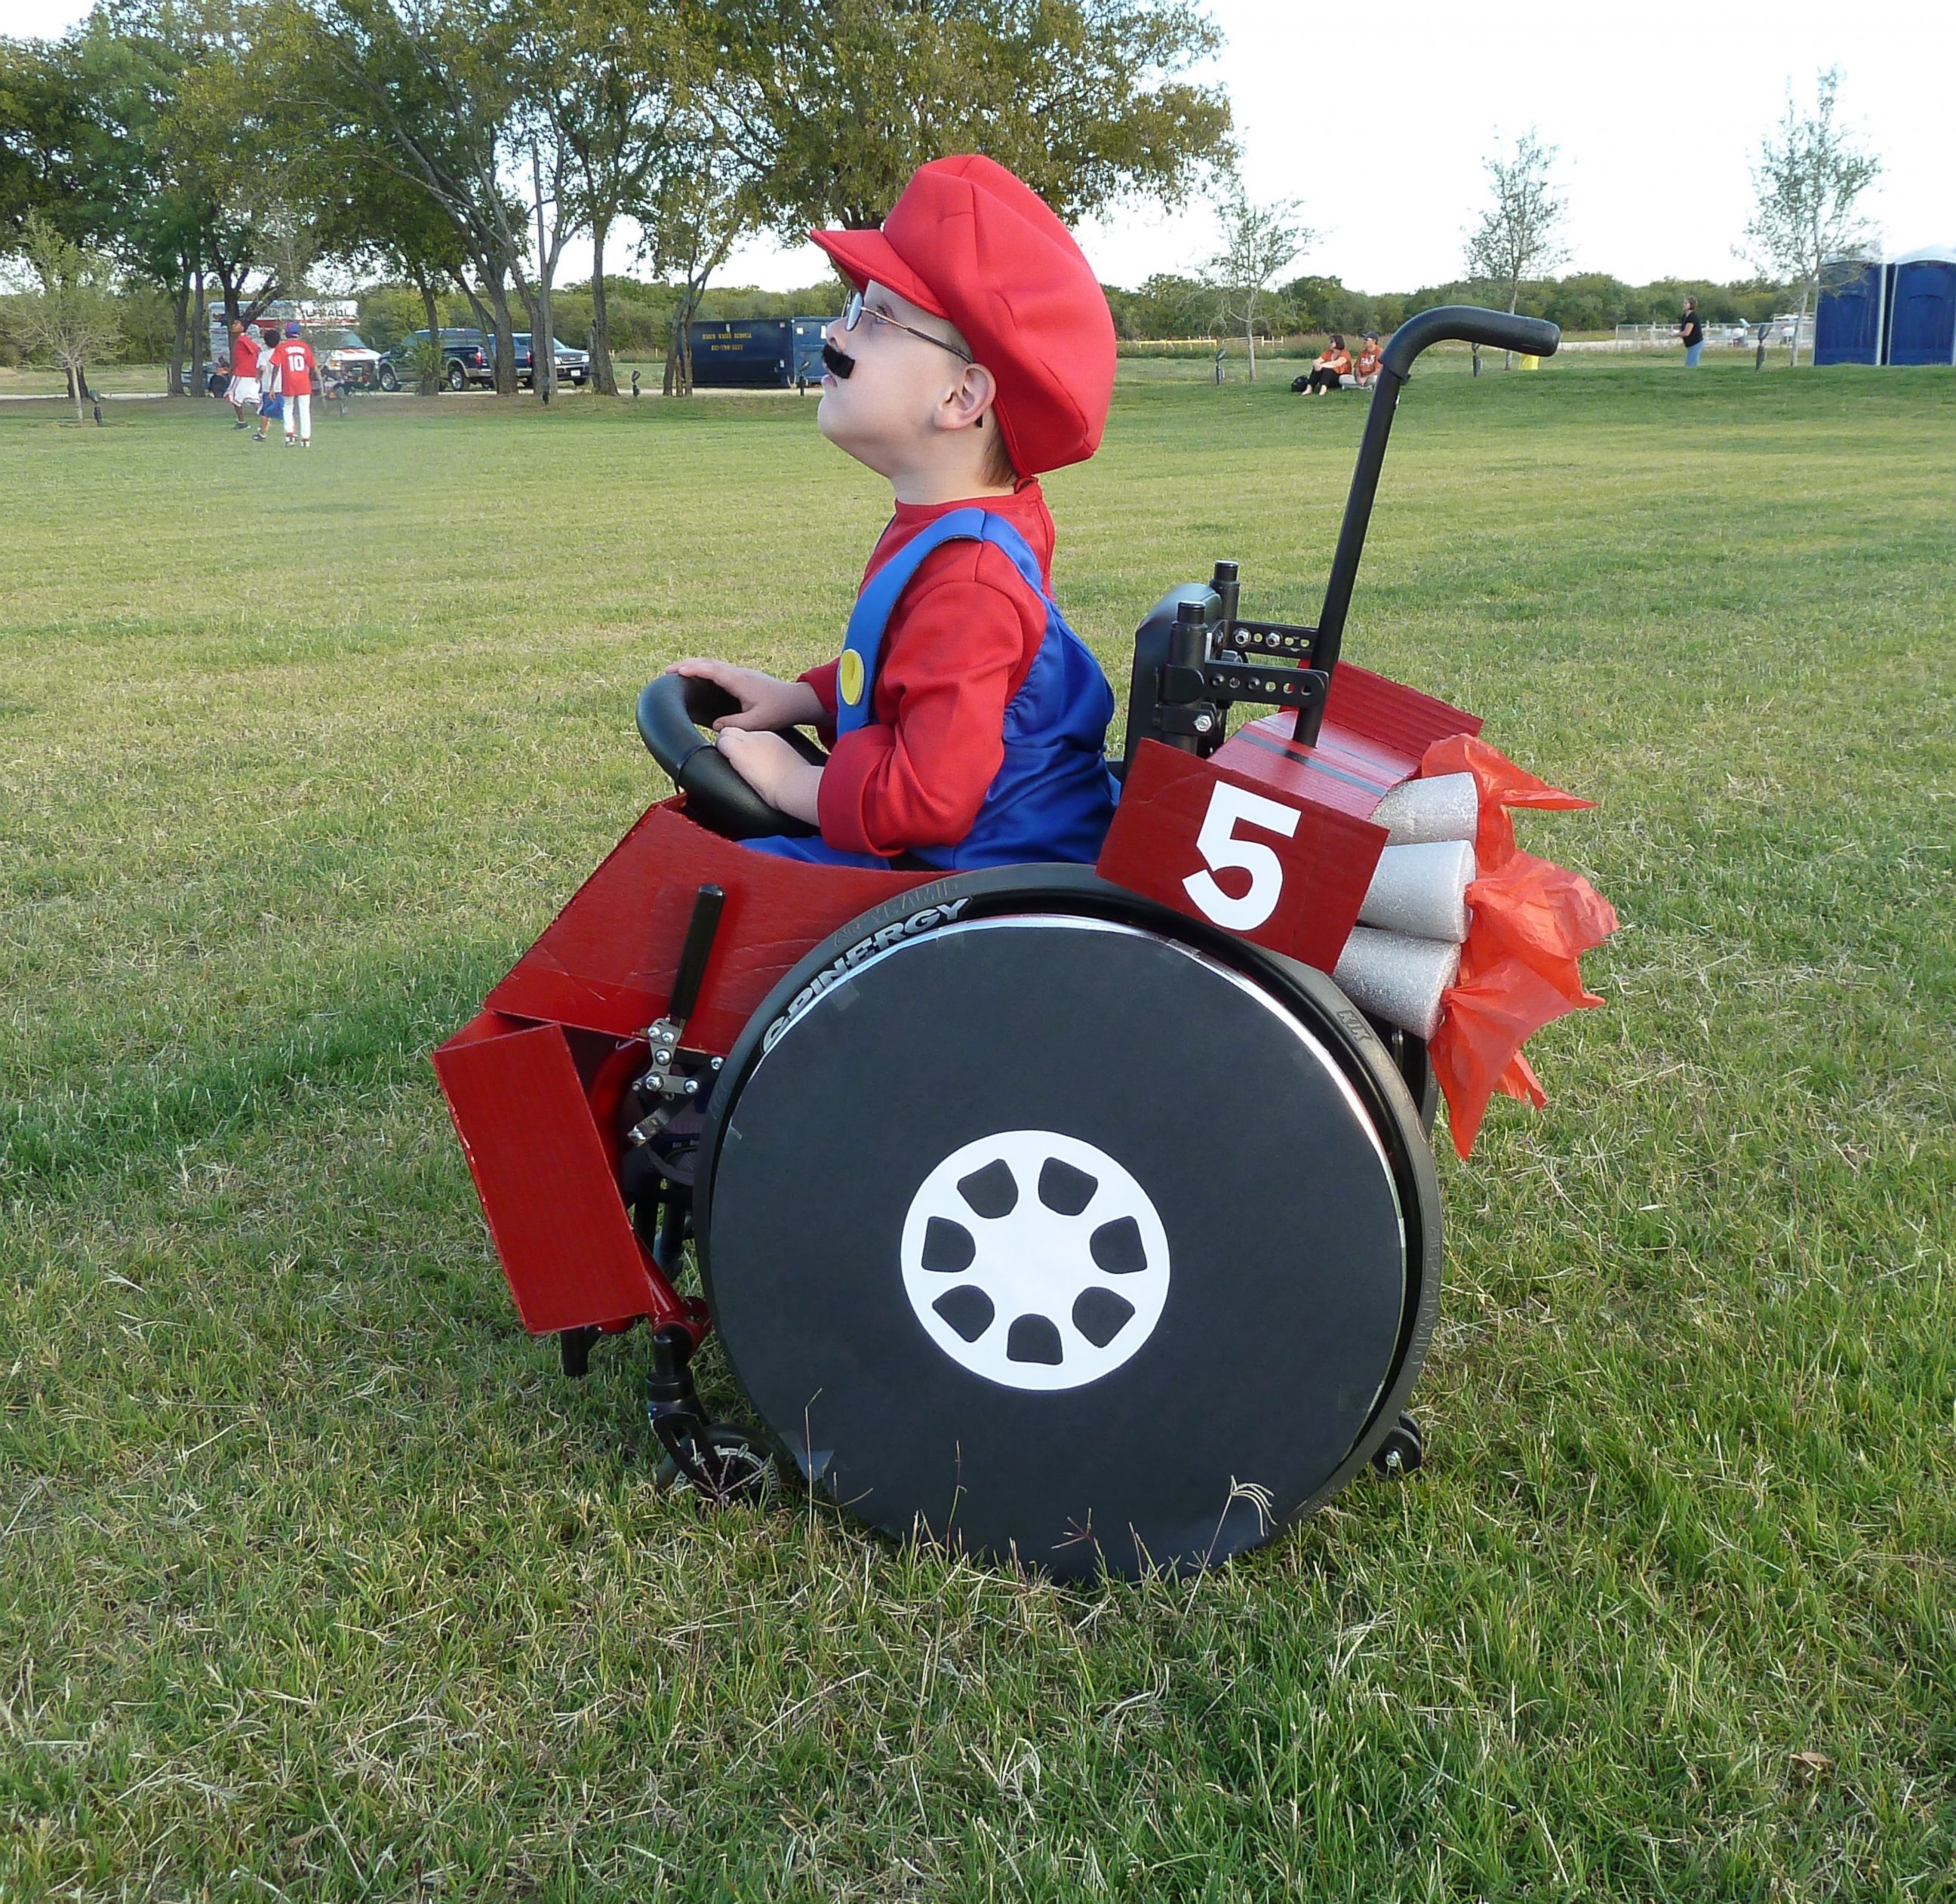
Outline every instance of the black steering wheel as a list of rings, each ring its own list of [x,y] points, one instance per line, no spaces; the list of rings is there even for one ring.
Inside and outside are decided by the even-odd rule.
[[[636,718],[639,731],[648,751],[686,797],[688,816],[724,836],[737,841],[775,835],[811,836],[819,829],[770,805],[716,749],[708,726],[715,718],[737,711],[740,703],[734,696],[706,679],[668,673],[650,680],[638,699]],[[783,730],[783,737],[810,764],[821,765],[828,757],[818,744],[797,729]]]

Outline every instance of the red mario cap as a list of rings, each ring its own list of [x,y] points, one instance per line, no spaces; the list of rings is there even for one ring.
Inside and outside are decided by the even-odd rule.
[[[1117,355],[1112,315],[1093,271],[1065,226],[1033,190],[995,161],[975,154],[933,160],[917,170],[878,230],[816,230],[809,235],[859,290],[872,279],[956,326],[999,386],[994,412],[1014,467],[1022,475],[1040,473],[1090,457],[1100,444],[1110,399]]]

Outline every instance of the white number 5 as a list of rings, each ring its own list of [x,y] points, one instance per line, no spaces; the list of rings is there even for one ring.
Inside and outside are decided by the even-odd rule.
[[[1294,837],[1301,816],[1298,810],[1226,782],[1216,783],[1198,835],[1197,848],[1209,869],[1186,878],[1183,886],[1198,908],[1212,920],[1229,930],[1247,933],[1263,925],[1276,910],[1281,892],[1282,869],[1276,852],[1266,845],[1238,838],[1235,829],[1240,823],[1289,838]],[[1232,898],[1213,876],[1214,870],[1238,869],[1248,873],[1251,883],[1243,897]]]

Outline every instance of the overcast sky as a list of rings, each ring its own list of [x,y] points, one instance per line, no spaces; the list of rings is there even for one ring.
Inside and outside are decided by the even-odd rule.
[[[1215,71],[1229,89],[1252,197],[1296,198],[1317,238],[1293,269],[1339,276],[1357,290],[1409,289],[1459,275],[1465,229],[1485,196],[1481,158],[1532,125],[1560,152],[1556,176],[1568,204],[1569,270],[1605,270],[1634,283],[1670,275],[1719,281],[1746,274],[1733,252],[1750,211],[1749,169],[1762,135],[1781,112],[1789,81],[1805,99],[1820,68],[1839,66],[1843,115],[1882,158],[1883,174],[1864,202],[1891,249],[1956,242],[1956,151],[1948,102],[1956,63],[1956,0],[1895,0],[1865,11],[1838,0],[1791,0],[1557,9],[1542,27],[1501,24],[1502,14],[1421,0],[1316,9],[1295,0],[1209,0],[1228,43]],[[1153,271],[1191,269],[1215,247],[1213,216],[1198,206],[1175,216],[1130,207],[1080,235],[1103,281],[1134,286]],[[721,280],[792,289],[825,275],[820,253],[760,243],[736,254]],[[0,0],[0,32],[56,33],[88,11],[74,0]]]

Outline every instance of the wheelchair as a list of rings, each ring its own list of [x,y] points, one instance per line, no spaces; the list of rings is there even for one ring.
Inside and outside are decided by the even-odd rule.
[[[714,1501],[762,1500],[790,1476],[872,1528],[1063,1579],[1197,1571],[1263,1545],[1368,1470],[1402,1475],[1421,1464],[1421,1432],[1406,1410],[1438,1315],[1443,1252],[1427,1011],[1381,1016],[1336,980],[1393,832],[1377,816],[1435,740],[1479,730],[1473,716],[1340,659],[1342,630],[1399,394],[1419,352],[1444,338],[1547,356],[1559,333],[1541,321],[1453,306],[1410,319],[1385,350],[1320,615],[1313,627],[1245,617],[1234,564],[1164,594],[1137,633],[1120,801],[1098,862],[956,872],[816,866],[744,851],[740,840],[790,830],[715,751],[702,727],[733,704],[707,682],[661,676],[639,698],[640,734],[677,790],[648,810],[434,1061],[525,1328],[557,1337],[565,1373],[582,1375],[595,1344],[643,1324],[649,1341],[648,1409],[669,1477]],[[690,1364],[715,1331],[752,1421],[712,1419],[696,1391]]]

